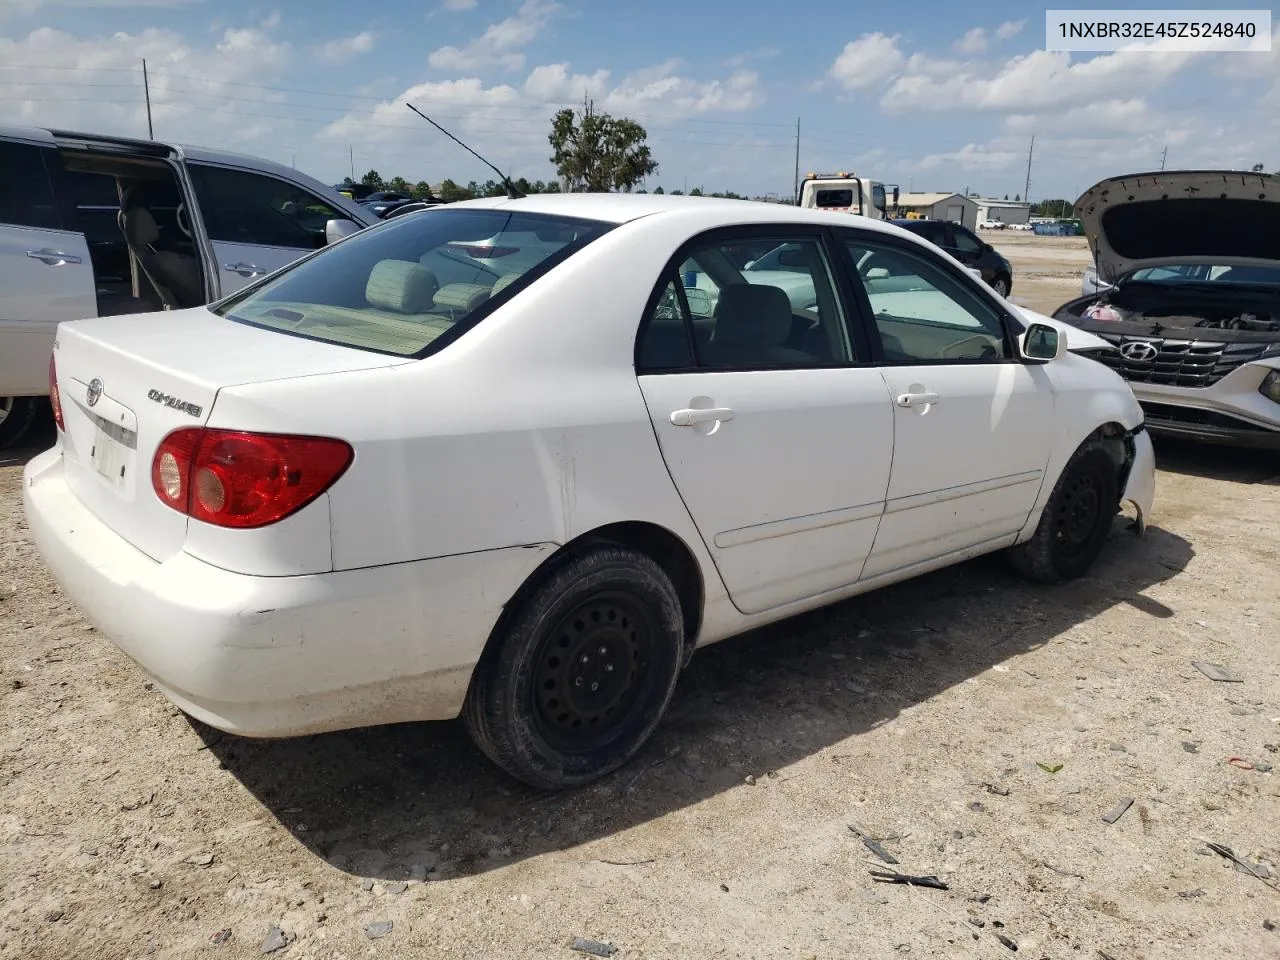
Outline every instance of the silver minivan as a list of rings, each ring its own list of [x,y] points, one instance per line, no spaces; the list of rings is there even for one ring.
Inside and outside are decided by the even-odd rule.
[[[17,443],[33,421],[48,390],[48,369],[57,323],[67,320],[191,307],[217,300],[312,250],[379,221],[373,213],[297,170],[266,160],[198,147],[72,132],[0,126],[0,449]]]

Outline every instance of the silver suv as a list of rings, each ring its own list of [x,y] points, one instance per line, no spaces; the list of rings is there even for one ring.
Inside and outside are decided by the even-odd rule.
[[[0,450],[19,441],[34,419],[48,391],[48,365],[57,324],[65,320],[183,308],[215,301],[308,252],[378,221],[375,214],[294,169],[265,160],[196,147],[53,130],[0,127]]]

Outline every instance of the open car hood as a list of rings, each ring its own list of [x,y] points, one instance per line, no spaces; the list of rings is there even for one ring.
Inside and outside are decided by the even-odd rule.
[[[1099,278],[1109,283],[1138,268],[1177,263],[1209,263],[1237,266],[1276,266],[1280,261],[1280,176],[1238,171],[1177,171],[1134,174],[1104,180],[1085,191],[1075,205],[1096,263]]]

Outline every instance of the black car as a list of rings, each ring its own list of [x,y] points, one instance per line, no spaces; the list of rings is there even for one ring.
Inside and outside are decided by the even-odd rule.
[[[1010,294],[1012,283],[1012,269],[1010,263],[998,252],[969,229],[959,224],[938,220],[910,219],[894,219],[893,223],[922,237],[944,250],[966,266],[979,270],[983,280],[1001,296],[1006,297]]]

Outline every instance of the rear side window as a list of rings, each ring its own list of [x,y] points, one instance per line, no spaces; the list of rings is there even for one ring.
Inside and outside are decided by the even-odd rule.
[[[328,219],[350,219],[321,199],[297,186],[271,176],[236,169],[190,164],[190,170],[205,223],[212,241],[301,249],[317,249],[326,245],[325,230]]]
[[[61,229],[61,223],[44,160],[45,155],[51,155],[52,151],[32,145],[0,140],[0,223],[34,228]]]
[[[440,210],[384,222],[292,267],[265,284],[253,286],[218,305],[215,311],[234,320],[331,343],[402,356],[425,356],[452,341],[499,304],[508,301],[537,276],[610,229],[609,223],[529,214],[517,215],[495,210]]]

